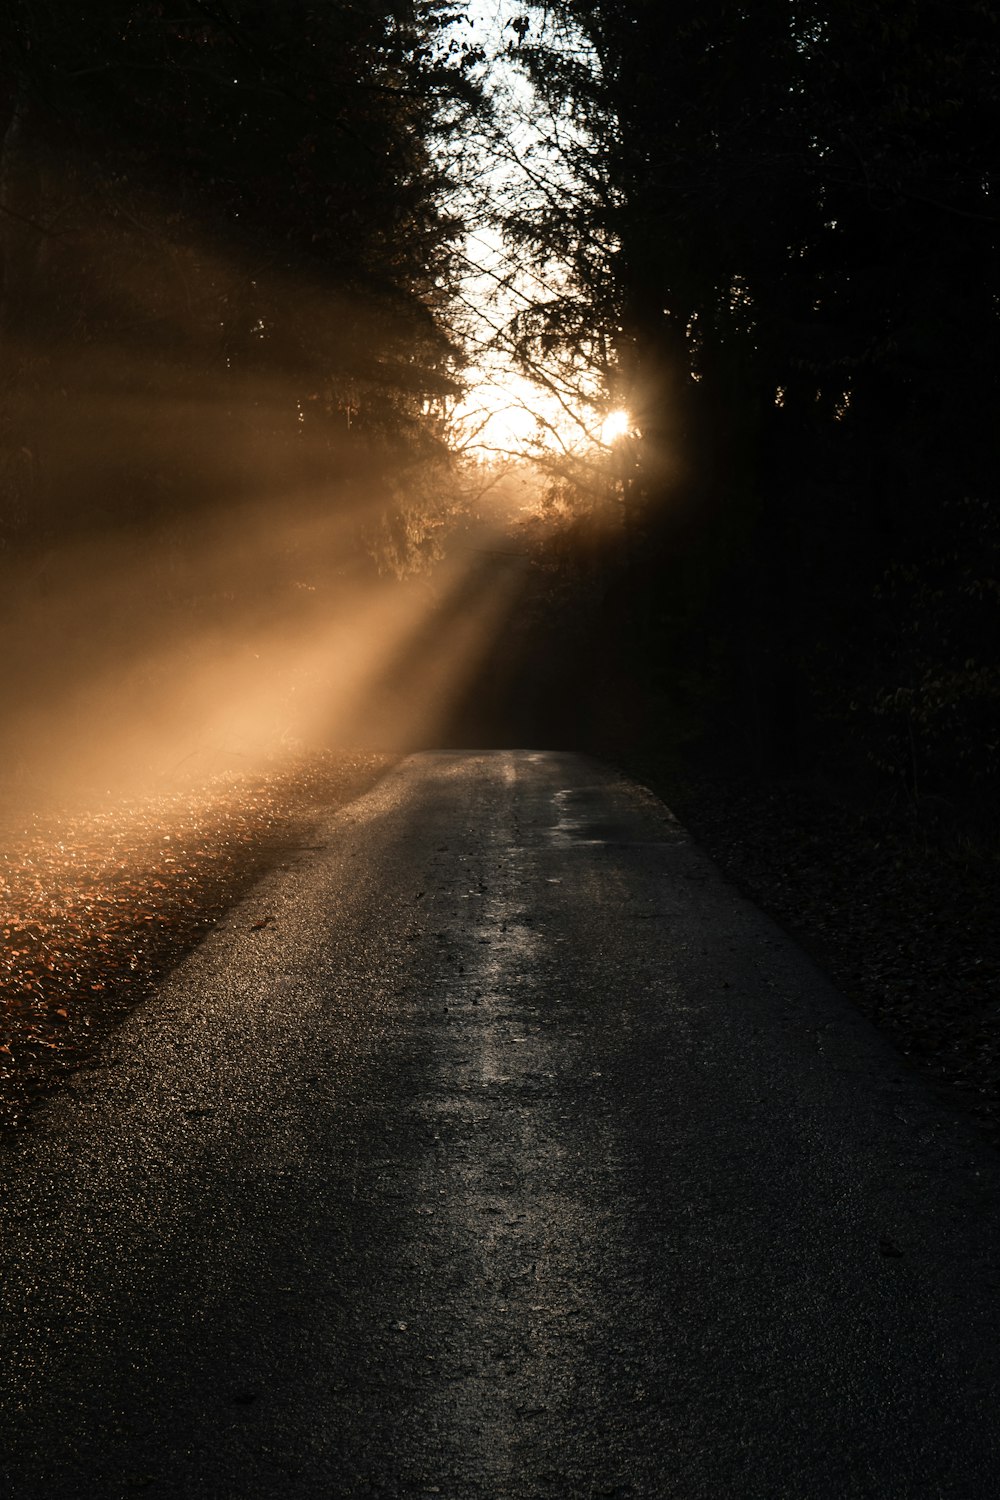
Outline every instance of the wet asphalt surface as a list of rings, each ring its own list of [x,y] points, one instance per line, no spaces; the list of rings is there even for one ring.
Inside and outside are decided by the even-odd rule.
[[[740,898],[648,792],[571,754],[496,753],[413,756],[261,885],[111,1040],[100,1063],[37,1112],[30,1133],[0,1148],[3,1396],[0,1402],[0,1493],[22,1500],[148,1495],[196,1500],[353,1496],[536,1497],[797,1497],[998,1497],[1000,1485],[1000,1159],[943,1109],[780,931]]]

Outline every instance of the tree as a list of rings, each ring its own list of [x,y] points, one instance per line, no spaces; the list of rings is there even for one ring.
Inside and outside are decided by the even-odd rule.
[[[231,630],[269,608],[281,619],[310,591],[330,594],[349,572],[413,569],[433,547],[448,461],[445,415],[463,355],[452,329],[452,261],[461,225],[445,207],[449,182],[442,145],[477,105],[468,52],[451,47],[451,0],[374,0],[272,7],[249,0],[111,0],[95,10],[56,0],[12,0],[0,20],[0,521],[8,654],[20,667],[25,697],[90,680],[111,659],[145,665],[176,634],[186,641],[194,621],[228,621]],[[77,627],[54,631],[58,603],[66,601]]]
[[[536,265],[558,259],[566,268],[567,290],[520,320],[534,342],[573,340],[588,321],[603,331],[642,436],[636,500],[645,542],[636,550],[617,627],[624,656],[641,660],[654,695],[691,682],[704,721],[767,767],[799,765],[853,731],[848,701],[856,701],[882,607],[874,592],[888,569],[940,549],[961,497],[993,494],[998,326],[996,163],[997,20],[993,7],[910,0],[897,4],[619,4],[609,0],[558,0],[533,7],[516,28],[515,53],[534,84],[561,173],[558,214],[542,193],[507,221],[512,240]]]
[[[181,376],[281,384],[281,431],[297,444],[325,422],[340,449],[383,439],[387,452],[425,448],[436,428],[432,410],[452,389],[459,352],[447,332],[447,281],[457,225],[438,207],[443,187],[431,140],[457,99],[468,96],[461,65],[443,58],[440,40],[451,7],[414,3],[272,8],[250,3],[164,5],[120,0],[95,16],[57,1],[23,0],[6,15],[4,49],[9,62],[3,165],[4,272],[1,333],[10,358],[47,362],[105,347],[148,368],[168,365]]]

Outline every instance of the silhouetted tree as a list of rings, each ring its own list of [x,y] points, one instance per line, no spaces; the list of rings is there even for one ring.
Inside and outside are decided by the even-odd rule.
[[[52,524],[89,527],[94,519],[80,482],[82,425],[93,443],[92,391],[105,380],[136,414],[129,458],[128,419],[117,411],[118,483],[110,483],[106,454],[92,468],[92,480],[128,514],[148,510],[154,491],[166,505],[200,504],[207,485],[239,490],[283,470],[286,484],[330,481],[349,497],[352,473],[385,498],[386,533],[404,545],[393,499],[416,466],[444,461],[440,404],[454,387],[459,352],[449,331],[450,260],[459,227],[442,207],[447,185],[435,145],[475,100],[462,53],[446,43],[452,5],[421,0],[271,7],[244,0],[180,0],[179,5],[116,0],[95,10],[49,0],[13,0],[0,24],[3,76],[0,91],[0,338],[2,349],[6,528],[44,535]],[[215,424],[216,453],[246,445],[248,461],[210,464],[196,480],[206,444],[196,441],[195,465],[176,462],[183,402],[199,405],[194,426]],[[156,408],[169,405],[174,457],[163,452],[171,433],[155,434]]]
[[[941,724],[951,714],[956,745],[1000,727],[1000,684],[979,650],[960,660],[942,639],[921,666],[888,647],[887,611],[919,618],[937,591],[927,582],[943,552],[952,554],[945,611],[963,614],[962,642],[995,626],[995,576],[962,517],[995,505],[998,338],[997,15],[992,5],[951,6],[939,0],[809,5],[558,0],[533,7],[514,27],[512,49],[537,89],[559,212],[546,183],[507,216],[507,233],[535,266],[558,261],[568,269],[564,291],[520,316],[520,332],[532,346],[577,338],[591,320],[612,340],[619,386],[643,434],[633,488],[641,537],[611,615],[629,671],[641,665],[649,701],[676,716],[693,705],[704,726],[765,769],[810,763],[834,750],[844,766],[856,742],[911,787],[963,783],[969,759],[947,758]],[[937,682],[941,701],[931,744],[929,697],[906,672]]]

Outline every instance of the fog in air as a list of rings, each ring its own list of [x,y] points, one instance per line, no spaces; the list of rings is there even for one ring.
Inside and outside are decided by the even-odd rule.
[[[463,505],[459,480],[443,454],[415,454],[408,465],[392,465],[380,435],[351,430],[352,411],[323,390],[301,394],[274,375],[218,373],[111,349],[46,353],[46,370],[58,364],[60,388],[47,403],[43,477],[33,473],[37,453],[24,444],[25,498],[50,510],[27,518],[42,535],[4,591],[9,659],[3,748],[17,780],[72,786],[143,782],[246,765],[290,747],[402,749],[438,741],[450,710],[509,606],[517,577],[493,543],[491,519],[501,519],[489,498]],[[336,324],[337,307],[326,304],[321,315]]]
[[[817,773],[920,804],[993,805],[1000,763],[995,662],[982,647],[995,633],[998,532],[995,507],[996,261],[992,150],[963,97],[987,99],[995,27],[984,13],[963,19],[946,57],[901,24],[890,47],[878,7],[817,22],[726,12],[711,41],[667,12],[481,1],[264,10],[241,4],[115,0],[89,15],[61,1],[19,0],[0,16],[0,540],[4,663],[1,744],[11,791],[111,791],[252,764],[295,747],[397,751],[437,745],[557,744],[767,777]],[[887,142],[867,161],[844,142],[851,138]],[[900,119],[878,113],[890,79]]]
[[[222,28],[202,27],[191,23],[84,24],[40,37],[67,75],[57,115],[30,69],[7,102],[3,136],[0,458],[5,683],[1,746],[13,795],[134,793],[305,748],[404,750],[447,740],[451,713],[504,628],[523,574],[514,548],[496,540],[517,516],[477,461],[457,463],[448,416],[468,382],[443,281],[456,234],[435,199],[442,173],[413,127],[431,128],[432,98],[405,110],[357,95],[373,70],[411,67],[418,40],[386,20],[378,47],[362,27],[351,37],[316,30],[311,47],[337,47],[346,96],[327,107],[303,96],[312,62],[299,48],[274,86]],[[115,68],[156,62],[163,76],[134,86]]]

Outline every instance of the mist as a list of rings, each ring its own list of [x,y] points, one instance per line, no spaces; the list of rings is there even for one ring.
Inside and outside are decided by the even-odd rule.
[[[507,742],[518,727],[503,720],[522,657],[545,655],[526,639],[523,608],[533,564],[514,536],[524,494],[493,488],[464,459],[455,416],[467,392],[471,344],[459,249],[465,225],[453,206],[465,130],[476,109],[477,56],[442,12],[401,28],[395,15],[355,8],[302,18],[250,13],[229,21],[183,3],[168,17],[112,7],[95,19],[58,4],[0,22],[14,68],[0,95],[0,613],[4,669],[0,741],[6,794],[21,803],[131,796],[262,764],[303,749],[402,751],[441,744]]]
[[[400,391],[374,358],[386,342],[386,309],[283,277],[257,277],[252,350],[237,353],[231,315],[211,329],[184,309],[146,354],[124,342],[70,341],[51,327],[7,345],[8,369],[18,373],[4,391],[6,485],[0,531],[5,684],[1,742],[8,792],[19,798],[135,795],[227,770],[251,770],[292,750],[366,748],[398,752],[440,742],[452,705],[467,689],[519,590],[518,562],[490,541],[502,518],[476,504],[448,446],[444,399]],[[133,277],[124,302],[129,321],[150,328],[161,312],[159,288]],[[287,355],[288,327],[306,327],[337,368],[303,368]],[[196,258],[221,311],[231,304],[234,273],[202,249]],[[390,354],[398,362],[401,333],[396,329]]]
[[[400,467],[377,439],[317,419],[273,379],[214,381],[163,371],[106,351],[64,363],[59,421],[47,424],[44,445],[48,515],[28,517],[3,559],[6,684],[2,747],[10,783],[26,792],[52,789],[62,796],[139,790],[235,767],[248,769],[289,749],[365,747],[398,751],[438,743],[451,706],[466,688],[518,592],[518,563],[490,548],[489,525],[462,512],[458,483],[442,453]]]

